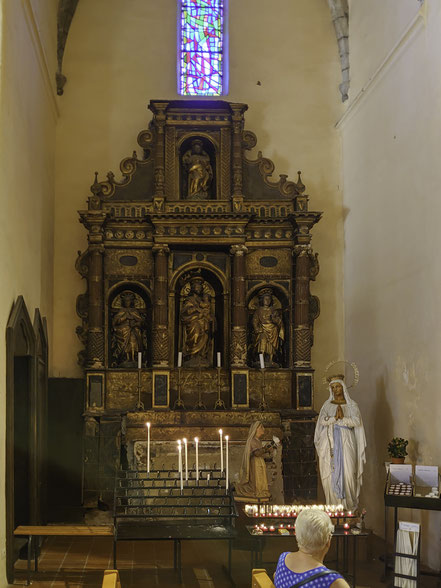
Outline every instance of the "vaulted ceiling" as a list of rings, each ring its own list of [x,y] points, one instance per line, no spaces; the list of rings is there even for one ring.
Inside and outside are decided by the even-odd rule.
[[[328,0],[332,20],[334,25],[338,46],[340,58],[342,74],[342,81],[339,86],[343,102],[347,99],[350,81],[349,76],[349,53],[348,30],[348,17],[349,13],[348,4],[348,0]],[[59,0],[58,15],[57,50],[57,56],[58,68],[56,73],[57,91],[59,95],[63,94],[66,77],[62,71],[63,60],[66,43],[69,31],[79,0]]]

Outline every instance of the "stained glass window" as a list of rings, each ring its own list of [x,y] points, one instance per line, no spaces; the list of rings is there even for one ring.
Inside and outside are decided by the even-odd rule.
[[[180,94],[200,96],[221,95],[224,90],[223,84],[224,48],[224,0],[181,0],[180,53],[180,67],[179,90]]]

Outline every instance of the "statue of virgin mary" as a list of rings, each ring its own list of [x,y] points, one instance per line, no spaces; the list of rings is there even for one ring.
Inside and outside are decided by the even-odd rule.
[[[360,411],[356,402],[351,399],[341,375],[331,378],[329,385],[330,397],[323,405],[320,411],[315,431],[314,441],[319,459],[320,474],[327,504],[342,504],[348,511],[357,509],[363,471],[365,461],[366,439]]]
[[[265,447],[262,446],[261,438],[264,433],[264,427],[261,421],[255,421],[250,427],[243,455],[239,476],[239,481],[236,485],[235,490],[235,499],[241,501],[268,501],[270,497],[268,486],[266,467],[264,456],[269,455],[273,447],[271,444]]]

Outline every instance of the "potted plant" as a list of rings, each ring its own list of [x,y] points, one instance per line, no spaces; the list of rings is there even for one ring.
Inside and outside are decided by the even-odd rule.
[[[400,463],[404,463],[405,456],[409,455],[406,448],[408,444],[408,440],[406,440],[400,437],[395,437],[388,443],[388,453],[391,458],[391,462],[396,464]]]

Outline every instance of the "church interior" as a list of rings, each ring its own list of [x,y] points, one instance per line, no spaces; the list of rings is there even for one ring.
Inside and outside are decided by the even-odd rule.
[[[296,550],[295,521],[302,512],[316,510],[328,514],[334,529],[325,565],[343,574],[350,586],[437,586],[441,580],[441,504],[439,490],[441,400],[437,390],[441,378],[438,288],[441,284],[441,269],[434,264],[441,178],[441,4],[436,0],[139,0],[1,0],[0,5],[0,167],[3,180],[0,262],[0,376],[1,424],[0,585],[33,583],[42,586],[271,586],[279,554]],[[252,569],[266,569],[267,578],[252,577]]]

